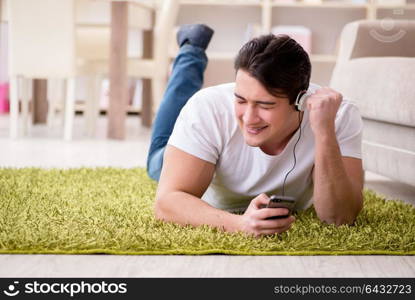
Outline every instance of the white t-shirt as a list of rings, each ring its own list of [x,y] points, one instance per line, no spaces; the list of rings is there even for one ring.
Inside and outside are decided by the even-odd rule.
[[[200,90],[191,97],[180,113],[168,143],[185,152],[216,165],[215,175],[210,185],[204,194],[202,199],[214,207],[232,212],[240,212],[245,210],[253,198],[262,193],[281,195],[284,178],[288,171],[292,169],[294,162],[293,148],[300,132],[299,130],[293,135],[283,151],[277,155],[269,155],[265,153],[258,147],[252,147],[246,144],[238,125],[234,110],[234,83],[228,83]],[[309,122],[309,113],[305,110],[301,128],[301,137],[296,147],[295,152],[297,160],[295,168],[288,176],[285,185],[285,195],[294,197],[296,201],[295,209],[301,210],[311,206],[313,192],[312,171],[314,164],[315,151],[314,138]],[[336,134],[342,156],[361,158],[361,143],[362,121],[357,107],[349,101],[344,99],[336,115],[335,126]],[[311,83],[309,91],[313,92],[320,87]]]

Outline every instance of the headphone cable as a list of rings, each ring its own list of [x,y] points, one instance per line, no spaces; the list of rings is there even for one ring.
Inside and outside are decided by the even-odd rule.
[[[285,176],[282,188],[282,196],[286,195],[285,194],[285,183],[288,176],[294,169],[296,165],[296,155],[295,153],[296,147],[301,137],[302,130],[301,125],[302,120],[301,115],[301,110],[298,115],[299,117],[299,128],[297,128],[297,130],[299,129],[299,135],[297,140],[294,146],[293,150],[294,162],[293,167],[289,170]]]

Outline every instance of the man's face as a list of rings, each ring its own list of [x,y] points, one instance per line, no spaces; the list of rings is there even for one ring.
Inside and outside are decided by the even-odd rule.
[[[293,106],[289,104],[289,99],[286,97],[277,97],[270,94],[257,79],[253,77],[247,72],[240,69],[236,75],[235,98],[235,114],[240,128],[243,134],[245,142],[250,146],[259,147],[266,153],[272,155],[281,152],[298,125],[298,115]]]

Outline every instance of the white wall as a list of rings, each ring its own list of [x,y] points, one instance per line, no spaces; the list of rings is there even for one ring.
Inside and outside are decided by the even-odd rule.
[[[5,23],[0,23],[0,84],[4,82],[8,81],[8,70],[7,53],[8,49],[7,32],[7,24]]]

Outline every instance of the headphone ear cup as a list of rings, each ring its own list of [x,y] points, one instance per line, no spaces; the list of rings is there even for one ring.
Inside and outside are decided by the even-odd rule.
[[[308,95],[306,94],[308,93],[304,93],[301,97],[299,101],[298,108],[299,111],[304,111],[305,107],[305,102]]]
[[[300,92],[300,93],[297,98],[294,106],[295,106],[296,111],[304,111],[305,107],[304,108],[305,101],[308,96],[309,95],[305,92]]]

